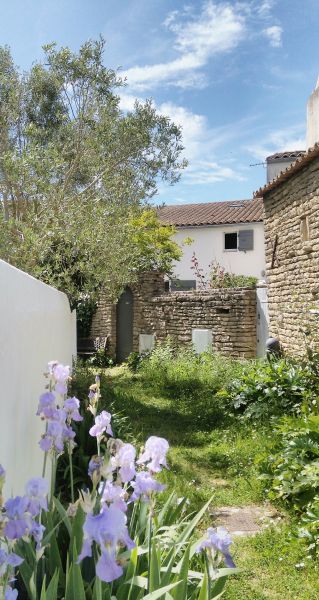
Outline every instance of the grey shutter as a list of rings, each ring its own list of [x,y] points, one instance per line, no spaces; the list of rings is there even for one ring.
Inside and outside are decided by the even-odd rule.
[[[254,246],[254,231],[252,230],[239,230],[238,235],[238,250],[240,251],[244,251],[253,250]]]

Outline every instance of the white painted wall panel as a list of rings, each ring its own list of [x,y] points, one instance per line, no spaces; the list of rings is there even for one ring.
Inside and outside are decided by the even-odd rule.
[[[76,353],[76,325],[75,312],[71,313],[66,295],[0,260],[0,462],[7,471],[6,493],[21,493],[28,478],[41,475],[43,455],[37,444],[43,431],[43,423],[35,415],[37,408],[38,398],[44,387],[43,373],[48,362],[56,359],[65,364],[72,365],[72,358]]]
[[[174,239],[181,245],[183,252],[183,256],[180,261],[174,265],[174,276],[180,279],[195,279],[194,274],[191,268],[191,260],[194,251],[201,266],[207,275],[209,271],[209,264],[215,260],[228,271],[236,274],[251,275],[260,279],[264,277],[265,267],[265,259],[264,228],[263,223],[248,223],[250,224],[232,225],[226,225],[206,227],[187,227],[179,228],[176,233]],[[238,232],[240,230],[254,229],[254,249],[246,252],[236,250],[228,251],[224,251],[224,233]],[[190,246],[182,244],[184,239],[189,237],[193,239],[193,243]]]

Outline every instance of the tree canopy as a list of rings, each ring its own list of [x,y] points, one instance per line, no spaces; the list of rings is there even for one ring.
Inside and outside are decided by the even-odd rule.
[[[133,110],[126,114],[121,113],[119,93],[125,83],[114,70],[106,68],[103,61],[104,43],[103,39],[83,44],[78,53],[52,44],[44,46],[44,62],[34,64],[28,72],[21,73],[14,63],[8,47],[0,47],[0,257],[66,292],[73,306],[85,295],[92,297],[103,285],[114,296],[143,269],[158,268],[169,269],[172,260],[179,257],[178,247],[170,240],[173,229],[163,229],[148,202],[157,191],[157,185],[160,178],[172,184],[178,180],[185,161],[180,157],[183,149],[180,129],[165,116],[158,114],[151,101],[136,102]]]

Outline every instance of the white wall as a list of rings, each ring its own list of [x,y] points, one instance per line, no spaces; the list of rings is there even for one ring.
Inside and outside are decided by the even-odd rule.
[[[183,252],[183,256],[180,261],[175,264],[174,269],[174,276],[180,279],[188,280],[195,279],[194,273],[191,269],[191,259],[194,252],[206,274],[209,272],[209,264],[215,260],[228,271],[236,274],[251,275],[260,279],[264,277],[265,263],[264,228],[263,223],[248,223],[250,224],[209,226],[197,227],[180,227],[173,238],[181,245]],[[240,229],[245,230],[250,229],[254,229],[254,249],[246,252],[236,250],[224,251],[224,233],[238,232]],[[189,246],[183,244],[183,240],[188,237],[193,238],[193,243]]]
[[[7,472],[6,493],[21,493],[28,478],[41,475],[43,460],[43,453],[38,446],[39,439],[44,430],[43,422],[35,415],[37,409],[38,399],[44,388],[45,382],[43,374],[48,361],[56,359],[65,364],[72,365],[72,358],[76,353],[76,329],[75,312],[71,313],[66,295],[20,271],[0,260],[0,420],[0,462]]]
[[[315,144],[319,142],[319,78],[316,85],[316,88],[309,98],[307,106],[307,128],[306,145],[307,149],[314,146]]]

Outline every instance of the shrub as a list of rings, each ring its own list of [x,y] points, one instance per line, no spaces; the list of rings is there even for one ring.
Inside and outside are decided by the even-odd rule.
[[[318,379],[308,365],[300,364],[291,358],[272,359],[247,363],[242,370],[239,377],[235,379],[221,395],[228,400],[232,409],[243,415],[244,418],[253,418],[258,419],[289,412],[299,414],[303,403],[311,404],[318,392]]]
[[[0,551],[0,595],[7,600],[13,600],[18,596],[31,600],[127,600],[157,600],[165,595],[176,600],[210,600],[221,596],[227,576],[236,571],[229,549],[231,539],[224,528],[209,528],[206,535],[196,542],[192,539],[195,529],[208,508],[209,502],[193,517],[185,515],[186,499],[177,499],[173,493],[162,508],[157,507],[156,496],[165,488],[155,476],[166,466],[166,455],[169,445],[165,439],[154,436],[148,439],[138,461],[136,461],[136,448],[113,437],[111,415],[108,411],[97,412],[100,400],[99,377],[90,389],[88,409],[94,422],[88,433],[96,442],[96,452],[89,463],[90,488],[81,490],[79,497],[75,502],[72,455],[74,448],[73,424],[81,422],[80,401],[75,397],[66,397],[69,368],[53,362],[49,364],[47,390],[41,395],[37,414],[47,423],[39,444],[44,453],[44,474],[47,460],[51,458],[51,485],[41,476],[27,482],[24,495],[9,499],[3,505],[2,492],[5,470],[0,466],[0,504],[1,508]],[[72,503],[66,508],[54,494],[57,457],[65,452],[69,455]],[[223,560],[227,567],[219,569]]]
[[[169,339],[166,343],[157,346],[147,359],[142,360],[138,371],[145,384],[161,393],[165,397],[169,398],[180,410],[192,415],[197,419],[206,419],[224,416],[224,407],[223,402],[216,394],[220,389],[229,384],[231,380],[241,372],[242,364],[231,358],[208,352],[197,355],[192,349],[185,347],[176,348]]]
[[[239,275],[226,271],[219,263],[215,261],[210,265],[209,282],[209,288],[251,288],[255,288],[258,280],[255,276]]]
[[[267,482],[268,495],[271,500],[280,500],[296,512],[303,525],[300,531],[301,535],[308,538],[310,550],[316,550],[319,540],[319,416],[311,415],[302,418],[286,417],[280,421],[275,431],[274,447],[270,455],[260,457],[258,461],[262,479]]]

